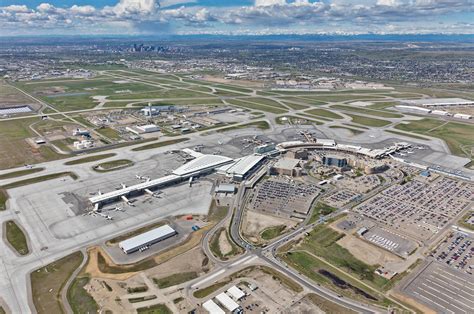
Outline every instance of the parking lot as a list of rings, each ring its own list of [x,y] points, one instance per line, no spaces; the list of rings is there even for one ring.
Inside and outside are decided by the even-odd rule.
[[[471,278],[474,279],[473,273],[474,271],[474,264],[473,260],[474,252],[474,244],[473,246],[474,239],[462,233],[452,233],[429,255],[434,258],[439,262],[444,263],[467,274],[472,276]]]
[[[471,313],[474,306],[474,283],[471,276],[435,261],[432,261],[425,265],[425,268],[411,281],[404,287],[404,292],[415,298],[415,299],[440,313]]]
[[[396,254],[404,258],[406,258],[412,251],[416,249],[416,244],[413,242],[398,235],[382,229],[378,227],[374,227],[364,234],[363,237],[365,240],[386,250]]]
[[[422,182],[416,178],[404,184],[394,185],[355,208],[356,211],[370,218],[381,222],[397,231],[422,241],[426,241],[436,234],[447,225],[450,221],[461,213],[474,199],[474,188],[472,184],[444,177],[440,177],[432,182]]]
[[[262,212],[284,217],[287,218],[305,216],[308,212],[314,199],[319,195],[320,190],[315,184],[308,184],[280,178],[267,180],[258,185],[256,192],[254,192],[250,205],[251,209]]]
[[[363,196],[360,194],[347,189],[343,189],[324,197],[323,201],[330,206],[338,208],[348,204],[349,203],[358,199]]]

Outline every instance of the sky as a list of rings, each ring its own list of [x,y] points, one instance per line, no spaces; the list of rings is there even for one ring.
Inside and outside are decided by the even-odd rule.
[[[0,0],[0,36],[33,35],[175,35],[203,34],[230,35],[310,34],[346,35],[362,34],[474,34],[474,0],[363,0],[359,1],[343,0],[25,0]]]

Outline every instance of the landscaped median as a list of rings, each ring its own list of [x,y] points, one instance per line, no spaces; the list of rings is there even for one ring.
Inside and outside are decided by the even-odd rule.
[[[72,172],[59,172],[61,173],[56,173],[35,177],[28,179],[17,181],[0,187],[0,211],[6,209],[6,203],[9,197],[7,191],[9,189],[15,188],[23,186],[41,182],[50,180],[62,177],[69,176],[75,180],[78,178],[76,174]]]
[[[2,175],[0,175],[0,180],[2,180],[14,178],[22,176],[24,176],[39,172],[44,170],[46,168],[38,167],[36,168],[28,169],[10,172]]]
[[[128,167],[132,166],[134,164],[131,160],[123,159],[118,159],[120,160],[115,160],[99,164],[93,167],[93,170],[97,172],[106,172],[118,170]]]
[[[27,255],[29,252],[29,250],[27,238],[21,227],[12,220],[9,220],[4,223],[5,232],[5,236],[7,241],[13,249],[21,255]]]

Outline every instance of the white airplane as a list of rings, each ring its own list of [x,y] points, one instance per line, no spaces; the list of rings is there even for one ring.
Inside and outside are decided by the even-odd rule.
[[[98,213],[99,215],[107,220],[113,220],[113,217],[110,216],[102,213]]]
[[[137,174],[136,176],[135,174],[136,179],[141,180],[142,178],[142,176]]]
[[[102,195],[102,193],[99,189],[97,194],[100,195],[98,196]]]
[[[127,188],[127,186],[125,184],[121,183],[119,184],[121,185],[123,189]]]
[[[407,154],[401,153],[397,153],[401,156],[407,156]]]
[[[115,205],[114,211],[123,211],[125,210],[121,207],[117,205],[116,207]]]
[[[375,135],[369,135],[369,137],[374,138],[375,138]]]
[[[222,145],[222,143],[219,139],[218,144],[221,145]]]

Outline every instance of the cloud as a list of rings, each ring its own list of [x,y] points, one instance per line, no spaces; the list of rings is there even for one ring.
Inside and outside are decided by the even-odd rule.
[[[201,6],[198,0],[118,0],[115,5],[101,7],[75,4],[67,8],[55,6],[47,2],[39,4],[35,9],[24,5],[13,5],[0,7],[0,26],[1,30],[32,32],[56,28],[60,32],[64,30],[79,33],[155,33],[163,30],[181,32],[272,32],[340,32],[361,31],[399,32],[404,29],[412,31],[417,27],[424,30],[452,31],[462,29],[457,20],[450,21],[443,17],[473,11],[474,0],[361,0],[356,4],[351,0],[254,0],[253,5],[239,6]],[[474,31],[465,27],[463,32]],[[446,24],[438,24],[442,19]]]

